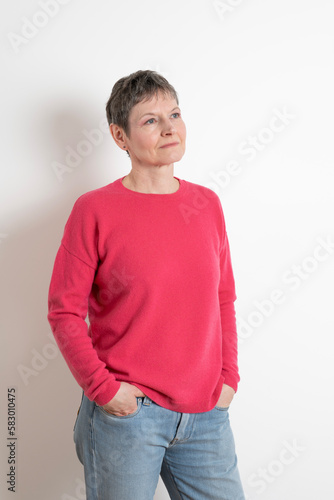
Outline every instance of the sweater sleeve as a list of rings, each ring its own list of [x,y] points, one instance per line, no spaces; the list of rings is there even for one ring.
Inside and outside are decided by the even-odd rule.
[[[235,286],[231,260],[229,243],[226,231],[224,217],[221,205],[219,203],[221,212],[223,233],[222,231],[222,241],[220,253],[220,272],[219,299],[221,316],[222,336],[222,348],[223,362],[222,373],[224,377],[224,382],[236,391],[238,387],[238,383],[240,379],[238,367],[238,355],[237,338],[236,319],[234,303],[236,299]]]
[[[65,226],[63,238],[55,259],[48,295],[48,313],[47,317],[56,341],[63,356],[70,370],[87,397],[98,404],[103,405],[110,401],[119,389],[120,384],[106,367],[105,363],[100,360],[94,348],[87,324],[85,320],[88,312],[88,301],[98,264],[97,242],[98,234],[98,225],[93,211],[79,198],[76,203]]]

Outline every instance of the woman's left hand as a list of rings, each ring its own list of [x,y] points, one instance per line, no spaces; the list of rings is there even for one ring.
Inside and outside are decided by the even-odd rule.
[[[233,399],[235,393],[234,389],[226,384],[223,384],[221,394],[216,406],[220,407],[225,408],[229,407]]]

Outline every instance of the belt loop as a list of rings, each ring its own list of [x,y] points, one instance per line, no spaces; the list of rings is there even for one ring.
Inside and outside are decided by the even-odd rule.
[[[143,405],[147,406],[151,406],[150,405],[152,401],[149,397],[145,396],[143,401]]]

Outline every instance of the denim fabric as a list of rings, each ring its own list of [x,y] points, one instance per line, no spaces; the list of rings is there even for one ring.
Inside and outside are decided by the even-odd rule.
[[[209,412],[189,414],[175,412],[161,407],[148,398],[137,398],[137,410],[128,416],[118,417],[110,414],[83,395],[74,428],[74,440],[78,457],[84,466],[87,500],[153,500],[160,473],[172,500],[245,500],[238,470],[233,436],[229,421],[228,408],[215,408]]]

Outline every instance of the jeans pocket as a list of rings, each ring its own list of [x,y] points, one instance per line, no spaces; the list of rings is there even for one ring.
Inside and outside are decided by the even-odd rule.
[[[123,420],[135,417],[139,412],[142,406],[143,397],[137,397],[137,408],[134,412],[127,415],[122,416],[118,416],[108,412],[102,407],[97,405],[96,406],[101,412],[103,414],[112,419]]]
[[[225,407],[215,406],[215,409],[219,411],[227,411],[229,410],[229,406],[227,407]]]

